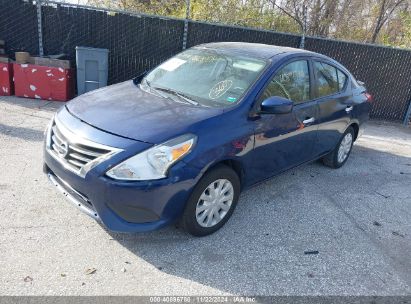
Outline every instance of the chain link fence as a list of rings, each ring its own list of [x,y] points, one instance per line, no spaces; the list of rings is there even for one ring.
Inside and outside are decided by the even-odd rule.
[[[299,47],[302,37],[298,35],[242,27],[208,23],[197,21],[148,15],[110,9],[105,9],[58,1],[41,1],[41,11],[37,3],[30,0],[0,0],[0,39],[6,40],[6,50],[10,54],[23,50],[35,55],[43,48],[45,55],[59,54],[64,53],[74,63],[76,45],[109,49],[109,84],[121,82],[152,68],[171,56],[181,51],[185,45],[189,47],[203,43],[217,41],[235,41],[252,42],[294,47]],[[411,51],[372,45],[311,37],[307,37],[305,43],[306,49],[327,55],[339,61],[349,69],[357,79],[364,81],[375,100],[371,115],[374,118],[405,122],[411,98]],[[41,26],[37,17],[41,19]]]
[[[0,39],[6,41],[7,45],[6,49],[10,55],[16,51],[26,51],[36,55],[39,52],[37,18],[37,7],[31,3],[22,1],[10,1],[0,0]]]
[[[75,46],[86,46],[109,49],[109,83],[111,84],[129,79],[138,74],[155,66],[171,56],[181,51],[184,24],[179,20],[175,20],[152,17],[116,13],[69,6],[56,5],[50,2],[42,8],[44,54],[55,54],[66,53],[70,59],[75,59]]]

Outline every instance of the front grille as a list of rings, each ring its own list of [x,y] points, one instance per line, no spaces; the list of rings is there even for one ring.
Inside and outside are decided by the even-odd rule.
[[[118,149],[99,144],[80,137],[71,132],[55,120],[52,125],[49,131],[49,137],[48,150],[51,155],[68,169],[84,177],[89,170],[101,161],[111,156],[120,150]]]

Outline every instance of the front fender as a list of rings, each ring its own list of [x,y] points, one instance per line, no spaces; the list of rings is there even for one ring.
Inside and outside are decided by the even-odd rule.
[[[241,172],[242,173],[240,177],[242,185],[246,186],[248,184],[247,175],[248,168],[251,164],[251,153],[254,147],[254,135],[244,137],[238,140],[233,140],[222,145],[216,145],[203,150],[194,157],[186,164],[200,169],[200,178],[209,170],[219,164],[224,163],[231,162],[236,165]]]

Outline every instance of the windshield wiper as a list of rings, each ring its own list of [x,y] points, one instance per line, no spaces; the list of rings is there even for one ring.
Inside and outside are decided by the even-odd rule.
[[[155,94],[156,95],[162,97],[162,98],[171,99],[169,96],[166,96],[160,93],[159,90],[154,87],[152,87],[149,81],[144,78],[143,81],[144,81],[144,85],[149,88],[149,90],[150,92]],[[141,82],[140,86],[142,84]]]
[[[188,97],[184,94],[171,89],[159,87],[150,87],[153,89],[157,91],[161,91],[175,95],[193,105],[199,105],[199,103],[195,101]]]

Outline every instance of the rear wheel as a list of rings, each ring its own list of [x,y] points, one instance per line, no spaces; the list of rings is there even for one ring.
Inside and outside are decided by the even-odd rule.
[[[330,167],[335,168],[339,168],[344,165],[348,158],[351,152],[354,140],[354,129],[350,126],[344,133],[335,149],[327,155],[322,159],[324,164]]]
[[[240,181],[238,176],[231,168],[222,165],[215,168],[205,174],[195,187],[190,197],[182,218],[182,223],[185,230],[189,233],[195,236],[203,236],[211,234],[221,228],[228,220],[232,214],[238,201],[240,190]]]

